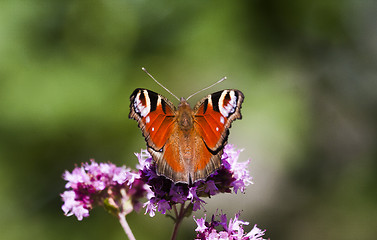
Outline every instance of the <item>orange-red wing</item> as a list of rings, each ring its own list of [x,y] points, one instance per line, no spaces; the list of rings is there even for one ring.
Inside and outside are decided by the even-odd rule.
[[[158,175],[163,175],[168,178],[176,182],[180,181],[181,182],[188,182],[188,174],[187,163],[181,159],[180,154],[180,143],[179,139],[178,125],[173,123],[170,137],[167,141],[163,148],[163,151],[156,151],[149,148],[148,150],[151,154],[156,162],[157,172]]]
[[[220,119],[222,116],[221,114],[215,111],[211,110],[207,110],[207,114],[199,115],[200,114],[195,115],[195,127],[200,134],[205,143],[206,143],[207,147],[211,149],[211,150],[215,150],[217,145],[219,142],[223,134],[224,134],[225,128],[224,124],[221,123]],[[225,123],[225,118],[224,121]]]
[[[130,107],[130,111],[129,118],[137,120],[140,128],[147,142],[148,146],[158,151],[164,146],[171,133],[175,120],[175,108],[173,104],[168,100],[162,96],[152,91],[144,89],[136,89],[133,93],[130,98],[131,102]]]
[[[214,155],[209,151],[203,142],[199,143],[201,144],[197,144],[196,155],[194,161],[194,172],[201,172],[205,170],[211,160],[211,159]],[[202,176],[200,176],[201,179],[205,178]],[[214,170],[212,166],[210,170]]]
[[[185,166],[179,161],[180,159],[178,146],[173,142],[169,142],[165,147],[164,149],[164,153],[163,157],[166,161],[166,162],[174,172],[178,173],[182,173],[185,169]]]
[[[229,132],[228,130],[231,126],[231,124],[235,119],[239,119],[242,117],[240,111],[242,102],[244,98],[242,92],[238,90],[233,90],[223,90],[209,95],[201,100],[194,108],[194,127],[196,131],[198,131],[206,145],[211,151],[216,151],[226,143]]]
[[[204,179],[215,170],[219,167],[221,163],[220,158],[222,153],[222,149],[213,155],[202,140],[198,135],[192,135],[189,145],[193,145],[187,149],[179,136],[181,134],[177,131],[177,126],[176,124],[171,136],[164,147],[163,152],[149,151],[156,160],[157,164],[157,173],[166,177],[176,182],[182,182],[187,183],[194,182],[200,179]],[[190,157],[184,157],[185,153],[181,152],[186,150],[190,152]]]

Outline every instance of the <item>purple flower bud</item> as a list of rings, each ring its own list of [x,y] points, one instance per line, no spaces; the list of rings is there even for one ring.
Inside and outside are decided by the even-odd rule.
[[[217,191],[218,193],[218,188],[216,186],[214,181],[213,180],[210,180],[206,181],[204,192],[209,193],[211,195],[216,195]]]
[[[158,211],[162,213],[163,214],[167,213],[166,212],[166,210],[170,210],[171,208],[171,207],[168,202],[167,200],[163,199],[159,201],[157,205],[158,207]]]

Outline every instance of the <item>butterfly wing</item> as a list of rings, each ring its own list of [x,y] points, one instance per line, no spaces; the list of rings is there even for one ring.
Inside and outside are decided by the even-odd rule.
[[[198,170],[196,174],[198,179],[205,178],[206,177],[220,166],[221,162],[221,157],[224,145],[226,144],[232,122],[236,119],[241,119],[242,117],[240,110],[244,97],[241,91],[230,89],[213,93],[202,99],[194,108],[194,129],[197,131],[203,142],[199,144],[198,149],[203,157],[197,162]]]
[[[162,151],[163,148],[172,132],[175,120],[175,108],[173,104],[168,100],[164,97],[152,91],[145,89],[137,89],[130,95],[130,111],[129,118],[134,119],[138,122],[138,126],[142,131],[143,136],[144,136],[147,143],[148,149],[151,148],[155,151]]]
[[[179,133],[178,126],[176,122],[176,110],[173,104],[166,98],[152,91],[144,89],[137,89],[131,94],[130,101],[131,101],[129,118],[134,119],[138,122],[139,128],[141,129],[147,143],[147,149],[156,163],[157,174],[162,175],[176,182],[178,181],[185,182],[186,180],[184,176],[185,169],[180,161],[179,146]]]

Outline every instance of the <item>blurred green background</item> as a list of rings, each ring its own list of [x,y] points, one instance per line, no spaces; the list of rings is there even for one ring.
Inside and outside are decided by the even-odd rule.
[[[134,167],[137,161],[133,154],[146,146],[136,122],[128,119],[129,96],[137,86],[160,92],[177,104],[176,100],[158,86],[141,70],[143,66],[176,95],[185,97],[225,76],[229,80],[190,99],[192,105],[206,94],[225,88],[237,88],[244,92],[243,120],[234,122],[229,141],[244,149],[240,161],[251,159],[250,170],[255,182],[244,194],[223,194],[210,199],[206,208],[209,216],[219,207],[231,215],[242,209],[241,219],[251,222],[248,231],[255,224],[267,231],[267,237],[274,239],[375,239],[377,234],[377,166],[376,162],[377,72],[377,4],[374,0],[312,1],[286,0],[222,1],[193,1],[97,0],[85,1],[1,0],[0,8],[0,239],[127,239],[116,219],[100,208],[92,211],[90,217],[80,222],[74,217],[65,217],[60,208],[62,203],[59,196],[64,190],[63,171],[92,158],[100,162],[109,161]],[[130,214],[128,219],[137,239],[169,239],[173,226],[169,218],[159,215],[152,219],[143,212]],[[190,216],[184,223],[177,239],[194,239],[196,225]]]

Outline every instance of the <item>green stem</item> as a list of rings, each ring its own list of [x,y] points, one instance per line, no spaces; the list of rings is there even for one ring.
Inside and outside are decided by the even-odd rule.
[[[171,240],[175,240],[177,236],[178,230],[183,219],[185,215],[186,210],[185,208],[185,204],[184,202],[181,206],[179,213],[177,211],[176,207],[174,206],[175,213],[176,215],[176,219],[173,232],[172,235]]]
[[[135,238],[126,220],[126,214],[121,212],[121,213],[118,214],[118,218],[120,222],[120,223],[129,239],[130,240],[135,240]]]

